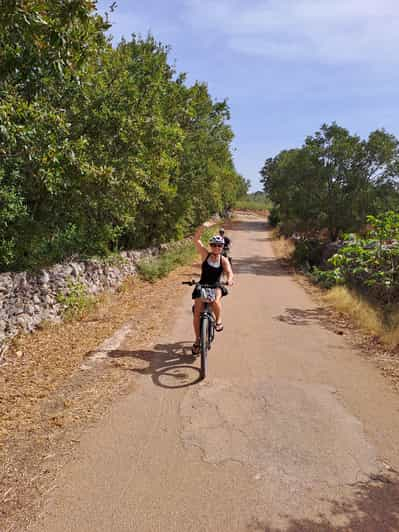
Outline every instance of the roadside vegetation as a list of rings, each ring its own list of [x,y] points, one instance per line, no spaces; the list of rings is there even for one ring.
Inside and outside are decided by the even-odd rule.
[[[271,207],[271,202],[267,195],[264,192],[258,191],[254,193],[248,193],[244,196],[236,201],[235,208],[241,210],[245,210],[259,212],[263,212],[268,211]]]
[[[88,293],[87,287],[82,283],[78,281],[74,281],[71,279],[67,286],[67,292],[65,293],[60,292],[57,296],[57,301],[63,308],[63,318],[69,321],[75,319],[82,319],[86,314],[89,311],[93,308],[97,301],[96,297],[93,295]]]
[[[147,281],[154,282],[159,279],[168,275],[173,270],[179,266],[187,265],[193,262],[197,254],[194,244],[191,239],[179,242],[162,252],[159,256],[148,259],[144,259],[137,264],[137,270],[140,278]],[[205,229],[202,235],[202,238],[205,244],[209,240],[210,236],[218,231],[219,225],[215,225],[206,229]]]
[[[389,317],[389,321],[386,320],[381,308],[378,304],[373,303],[360,293],[346,286],[342,285],[333,287],[324,294],[324,300],[340,312],[350,317],[352,321],[356,326],[370,334],[381,339],[383,343],[390,348],[395,349],[399,346],[399,310],[398,306],[390,311]]]
[[[307,137],[301,148],[284,151],[273,158],[266,160],[261,172],[265,191],[273,202],[269,219],[271,224],[277,227],[280,238],[289,240],[293,262],[310,276],[313,281],[329,291],[325,298],[340,310],[351,315],[358,324],[370,332],[379,336],[391,346],[399,346],[399,144],[397,139],[383,130],[373,131],[365,141],[334,123],[324,126],[312,136]],[[289,248],[280,241],[281,252]]]
[[[0,65],[0,271],[27,270],[49,265],[72,255],[84,257],[103,256],[125,249],[140,248],[180,239],[213,214],[230,208],[247,190],[247,182],[235,171],[231,151],[233,133],[229,124],[230,113],[226,101],[215,101],[209,93],[206,82],[187,83],[185,74],[177,72],[169,58],[169,47],[151,36],[141,38],[134,35],[113,47],[105,33],[111,25],[98,14],[91,0],[68,2],[33,0],[29,2],[4,2],[0,18],[0,41],[4,43]]]
[[[140,278],[147,281],[154,282],[159,279],[166,276],[171,271],[178,266],[186,264],[192,261],[195,256],[195,250],[193,244],[188,242],[178,247],[164,252],[158,257],[148,259],[144,259],[137,264],[137,270]]]

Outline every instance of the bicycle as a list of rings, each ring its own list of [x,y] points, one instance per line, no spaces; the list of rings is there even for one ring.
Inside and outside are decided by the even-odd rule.
[[[204,307],[200,315],[200,350],[201,360],[200,375],[201,379],[205,379],[207,372],[207,358],[208,352],[211,348],[211,345],[214,339],[216,322],[211,306],[212,301],[209,297],[201,298],[204,303]],[[227,283],[221,282],[212,285],[206,284],[201,284],[195,280],[182,282],[182,284],[191,286],[195,285],[198,290],[202,292],[202,289],[214,289],[223,286],[227,286]]]

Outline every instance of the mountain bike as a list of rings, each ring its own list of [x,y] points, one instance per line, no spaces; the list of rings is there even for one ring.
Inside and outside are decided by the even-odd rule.
[[[182,282],[182,284],[197,287],[195,288],[201,292],[201,299],[204,303],[204,307],[200,315],[200,352],[201,360],[200,375],[201,379],[205,379],[207,372],[207,356],[214,338],[216,321],[211,307],[212,299],[209,297],[212,292],[208,292],[224,285],[227,286],[227,283],[221,282],[212,285],[206,284],[201,284],[194,280],[191,281]]]

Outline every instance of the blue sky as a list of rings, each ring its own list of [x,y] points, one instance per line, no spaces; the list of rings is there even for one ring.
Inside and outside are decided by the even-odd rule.
[[[377,128],[383,128],[399,137],[399,0],[137,0],[118,0],[116,9],[110,16],[115,44],[124,36],[128,38],[133,32],[145,35],[150,31],[156,39],[171,46],[170,60],[176,63],[177,72],[187,72],[189,84],[197,80],[207,82],[210,93],[216,99],[227,99],[231,110],[231,125],[235,134],[234,157],[237,170],[252,183],[252,190],[259,190],[259,171],[267,157],[276,155],[282,149],[300,146],[306,136],[313,133],[325,122],[334,122],[364,137]],[[100,12],[106,11],[112,0],[98,0],[97,5]]]

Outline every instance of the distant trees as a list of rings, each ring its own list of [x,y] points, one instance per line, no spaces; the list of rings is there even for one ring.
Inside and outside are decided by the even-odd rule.
[[[43,0],[15,1],[9,0],[0,14],[0,39],[5,45],[0,58],[0,270],[28,268],[59,260],[73,253],[88,254],[105,254],[117,249],[146,245],[180,237],[212,213],[223,210],[246,192],[247,184],[234,168],[230,147],[233,136],[229,123],[228,103],[213,101],[204,82],[186,86],[184,74],[178,74],[168,62],[168,48],[150,36],[144,39],[135,36],[112,48],[104,33],[110,24],[95,12],[95,2],[86,0],[63,2]]]
[[[283,151],[273,158],[267,159],[260,173],[265,191],[274,203],[282,222],[288,230],[295,230],[307,233],[328,229],[331,240],[336,240],[343,231],[357,231],[364,225],[367,215],[399,208],[399,144],[397,139],[383,130],[373,131],[365,141],[334,123],[330,125],[325,124],[312,136],[307,137],[301,148]]]

